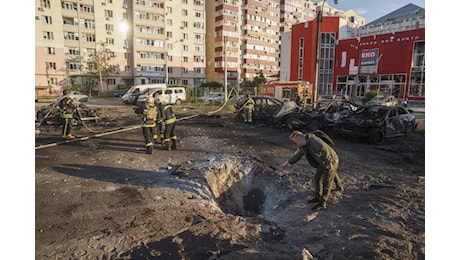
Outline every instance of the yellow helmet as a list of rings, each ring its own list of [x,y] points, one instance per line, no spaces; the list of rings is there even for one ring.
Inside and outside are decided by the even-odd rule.
[[[157,105],[163,103],[164,100],[162,95],[157,95],[155,98],[155,104]]]
[[[150,105],[154,105],[155,103],[155,101],[153,97],[149,96],[146,101],[147,104]]]

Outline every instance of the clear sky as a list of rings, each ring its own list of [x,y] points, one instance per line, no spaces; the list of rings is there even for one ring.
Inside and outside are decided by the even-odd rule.
[[[342,10],[346,10],[353,9],[357,14],[366,18],[366,23],[369,23],[406,5],[410,3],[425,9],[425,0],[337,0],[338,4],[334,4],[334,0],[325,0],[331,6]]]

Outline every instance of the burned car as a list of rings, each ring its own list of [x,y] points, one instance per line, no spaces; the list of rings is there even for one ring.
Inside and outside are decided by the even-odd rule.
[[[335,133],[343,134],[366,138],[369,143],[374,144],[381,144],[388,138],[407,136],[411,135],[417,127],[416,117],[407,109],[401,106],[365,105],[353,112],[342,118],[339,122],[334,125],[333,129]]]
[[[274,114],[282,107],[283,103],[279,100],[275,98],[268,96],[250,96],[255,102],[253,111],[252,116],[254,120],[259,120],[263,121],[272,122]],[[247,100],[246,96],[239,98],[234,106],[235,108],[236,118],[242,120],[244,116],[244,106]]]
[[[274,116],[274,123],[281,128],[291,130],[310,131],[314,131],[319,129],[326,130],[337,123],[343,118],[360,107],[360,106],[349,101],[333,101],[326,106],[318,110],[309,110],[300,108],[293,102],[286,102],[283,106]]]
[[[62,110],[58,107],[58,102],[54,102],[46,106],[41,107],[36,113],[36,127],[40,127],[41,125],[54,124],[61,124],[61,116]],[[82,121],[86,121],[90,120],[97,121],[99,117],[94,109],[89,108],[86,104],[75,102],[77,108],[73,110],[73,114],[72,125],[76,126],[82,123]]]

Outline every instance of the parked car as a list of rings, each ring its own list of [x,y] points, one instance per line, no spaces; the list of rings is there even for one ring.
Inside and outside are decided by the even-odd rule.
[[[414,132],[417,127],[416,117],[412,113],[411,111],[401,106],[364,105],[355,111],[342,118],[339,122],[335,124],[333,130],[338,133],[362,137],[366,138],[369,143],[376,144],[381,144],[388,138],[405,136],[409,136]]]
[[[200,99],[198,99],[204,102],[204,103],[213,104],[223,104],[221,103],[225,102],[225,93],[223,92],[214,92],[212,93],[211,93],[207,96]]]
[[[81,102],[87,102],[89,101],[89,97],[81,92],[77,91],[70,91],[70,97],[76,101]]]
[[[115,90],[117,91],[113,91],[112,94],[113,97],[121,97],[128,92],[126,91],[128,90]]]
[[[146,101],[149,96],[153,96],[152,97],[156,94],[158,94],[162,95],[165,104],[170,104],[181,105],[182,103],[183,102],[187,100],[186,97],[186,91],[184,87],[167,87],[169,88],[153,89],[151,92],[150,90],[146,93],[139,96],[137,100],[137,105],[140,105]]]
[[[283,106],[283,102],[273,97],[267,96],[250,96],[255,102],[254,108],[252,114],[253,120],[259,120],[271,122],[273,121],[273,115],[277,113],[279,109]],[[236,110],[235,112],[238,119],[242,120],[244,116],[244,111],[243,107],[247,100],[247,96],[242,96],[244,97],[239,98],[234,106]]]
[[[376,95],[370,100],[365,104],[368,105],[375,105],[392,106],[396,106],[398,105],[398,101],[396,97],[391,95]]]

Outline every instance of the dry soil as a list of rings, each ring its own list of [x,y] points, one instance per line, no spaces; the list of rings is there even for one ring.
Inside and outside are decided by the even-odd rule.
[[[333,192],[325,210],[311,211],[312,204],[308,203],[314,189],[313,179],[314,171],[305,158],[284,171],[277,170],[278,166],[295,152],[295,145],[288,139],[290,132],[272,127],[262,122],[246,124],[235,119],[235,113],[224,109],[212,114],[216,107],[173,106],[178,117],[177,132],[180,142],[179,149],[169,151],[157,144],[153,155],[146,154],[138,119],[129,106],[116,103],[112,104],[99,105],[87,103],[97,110],[100,117],[97,123],[89,121],[83,126],[75,127],[74,132],[79,138],[68,143],[61,142],[59,125],[44,125],[36,130],[35,169],[35,259],[297,259],[425,259],[425,134],[423,121],[413,137],[390,140],[381,145],[371,145],[356,139],[333,136],[340,159],[339,174],[346,189],[342,192]]]

